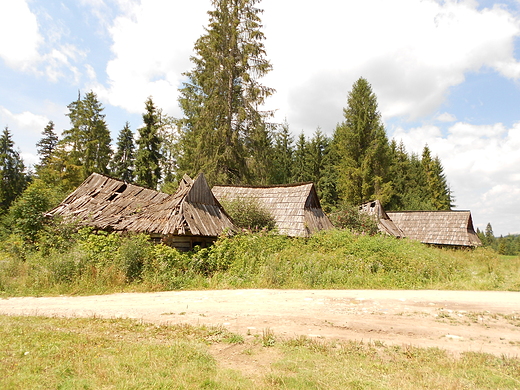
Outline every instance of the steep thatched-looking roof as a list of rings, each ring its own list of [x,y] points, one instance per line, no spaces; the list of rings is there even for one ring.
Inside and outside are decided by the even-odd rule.
[[[458,246],[473,247],[482,245],[474,229],[470,211],[402,211],[400,212],[386,212],[389,217],[404,233],[406,237],[429,244],[440,245]]]
[[[129,231],[153,233],[165,235],[187,235],[211,237],[217,237],[227,229],[234,229],[233,223],[211,191],[203,174],[199,174],[195,180],[185,175],[176,193],[157,203],[149,206],[143,212],[135,214],[124,220],[120,225],[120,229]]]
[[[123,219],[153,204],[161,202],[166,199],[169,195],[101,175],[94,172],[58,206],[48,214],[53,215],[61,215],[68,218],[72,217],[82,224],[105,230],[116,230]]]
[[[386,213],[383,208],[379,200],[376,200],[362,204],[359,208],[360,212],[363,212],[373,217],[377,224],[378,229],[382,232],[400,238],[405,236],[403,231],[398,227],[395,224]]]
[[[82,224],[105,230],[111,230],[141,232],[159,235],[181,235],[212,237],[217,237],[226,229],[233,229],[234,225],[212,193],[202,173],[194,180],[185,175],[176,193],[171,195],[130,184],[98,174],[94,173],[56,208],[48,214],[53,215],[61,215],[74,218]]]
[[[321,208],[315,187],[313,183],[305,183],[302,184],[252,187],[254,186],[214,186],[212,190],[217,199],[221,200],[225,199],[232,200],[239,198],[248,199],[254,199],[258,201],[259,205],[269,212],[275,221],[276,227],[279,233],[290,236],[299,237],[306,237],[320,230],[333,228],[332,224]]]

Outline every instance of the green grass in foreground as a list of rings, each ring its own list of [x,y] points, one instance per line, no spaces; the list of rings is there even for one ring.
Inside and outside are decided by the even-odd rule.
[[[157,326],[128,320],[72,319],[0,316],[0,389],[200,389],[471,389],[520,389],[520,359],[501,357],[478,353],[464,353],[457,359],[443,350],[390,346],[379,343],[326,343],[303,337],[283,340],[265,329],[261,334],[244,337],[232,334],[221,328],[201,328],[186,326]],[[232,368],[213,351],[233,348],[234,358]]]

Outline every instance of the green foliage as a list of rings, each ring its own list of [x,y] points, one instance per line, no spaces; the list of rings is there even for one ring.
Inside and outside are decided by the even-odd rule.
[[[66,239],[54,234],[55,241],[67,243],[53,247],[47,242],[28,247],[13,234],[3,241],[0,250],[0,293],[5,295],[78,294],[94,294],[121,291],[152,291],[178,289],[234,288],[330,288],[353,289],[364,288],[391,289],[520,290],[520,258],[499,259],[495,252],[482,248],[470,251],[456,251],[428,247],[418,242],[381,235],[373,236],[335,229],[321,232],[309,238],[292,238],[266,232],[241,234],[231,237],[220,237],[211,248],[197,248],[193,251],[185,253],[161,244],[153,245],[146,235],[122,235],[118,233],[95,232],[87,227],[76,233],[64,232]]]
[[[273,90],[262,85],[258,80],[271,70],[271,64],[265,59],[264,36],[261,29],[260,9],[255,6],[260,0],[247,0],[238,2],[229,0],[212,0],[213,9],[208,12],[210,18],[206,33],[197,40],[194,47],[195,55],[191,58],[194,68],[185,74],[188,79],[180,90],[179,102],[184,115],[180,122],[181,126],[179,165],[179,171],[194,176],[200,172],[204,172],[210,184],[228,184],[255,181],[248,172],[247,159],[252,158],[251,166],[258,163],[265,167],[265,150],[257,149],[269,143],[269,129],[266,124],[266,118],[272,114],[258,109]],[[262,172],[264,178],[269,176]]]
[[[329,218],[335,227],[341,229],[348,229],[355,233],[374,235],[378,233],[379,231],[376,221],[372,217],[365,213],[359,212],[359,207],[345,204],[337,209],[329,215]]]
[[[54,164],[56,168],[60,167],[62,172],[72,181],[71,185],[77,186],[93,172],[104,174],[108,174],[108,166],[112,153],[110,145],[111,141],[110,133],[105,121],[105,115],[102,113],[104,109],[93,91],[89,91],[82,100],[79,94],[77,100],[68,105],[69,111],[67,115],[70,119],[73,128],[63,131],[63,139],[60,141],[61,147],[56,155],[62,162]],[[78,171],[74,176],[69,175],[68,171],[75,166]]]
[[[139,137],[137,141],[138,147],[135,162],[135,167],[136,183],[147,188],[156,189],[161,177],[161,169],[160,165],[161,157],[161,140],[159,136],[160,120],[158,112],[150,96],[145,103],[146,111],[143,115],[144,126],[139,129]]]
[[[49,186],[40,179],[35,179],[11,206],[7,214],[2,223],[9,226],[11,232],[18,235],[27,243],[35,244],[45,224],[46,220],[44,214],[59,203],[64,198],[59,188]]]
[[[25,167],[22,159],[19,154],[14,148],[14,142],[12,141],[11,134],[7,126],[6,126],[0,137],[0,214],[4,213],[18,196],[22,193],[26,186],[28,181],[25,172]]]
[[[259,203],[256,199],[247,197],[239,197],[232,200],[223,199],[221,203],[224,208],[231,218],[236,226],[242,229],[248,229],[253,231],[264,230],[271,230],[275,228],[275,221],[272,215],[263,207]]]
[[[390,150],[388,140],[377,107],[377,99],[370,85],[366,79],[360,78],[354,84],[347,97],[347,106],[344,110],[345,121],[336,128],[333,140],[333,146],[336,150],[338,160],[335,167],[338,175],[338,190],[341,201],[351,204],[356,205],[378,198],[383,204],[387,203],[392,194],[389,174]]]
[[[58,143],[58,137],[54,131],[54,121],[49,121],[49,122],[42,132],[43,138],[36,144],[37,152],[40,157],[40,163],[37,167],[37,169],[45,167],[53,154],[56,147]]]
[[[111,164],[111,170],[114,177],[129,183],[132,183],[134,179],[134,168],[135,158],[134,151],[135,147],[134,143],[133,134],[127,121],[124,127],[120,132],[117,141],[117,150],[112,159]]]
[[[516,256],[520,255],[520,235],[512,235],[510,234],[506,236],[495,237],[492,226],[488,223],[484,232],[477,229],[477,233],[484,247],[489,248],[497,252],[501,255],[510,256]]]

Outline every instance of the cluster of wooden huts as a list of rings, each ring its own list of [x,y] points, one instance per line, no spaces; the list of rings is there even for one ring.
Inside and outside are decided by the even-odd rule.
[[[311,183],[271,186],[216,186],[210,189],[203,174],[199,174],[194,180],[185,175],[175,193],[170,195],[131,184],[102,175],[93,173],[57,207],[49,212],[49,216],[59,215],[83,225],[106,231],[124,231],[150,234],[151,238],[186,251],[198,246],[205,247],[213,243],[223,232],[236,230],[232,220],[219,201],[241,198],[255,199],[273,217],[277,231],[281,234],[296,237],[307,237],[320,230],[334,227],[321,208],[315,185]],[[385,212],[377,200],[360,206],[360,210],[376,218],[380,231],[398,237],[406,237],[430,244],[456,246],[478,246],[480,242],[474,231],[470,211],[416,212]]]
[[[190,250],[195,246],[205,247],[212,243],[224,232],[236,230],[232,220],[220,203],[219,199],[233,200],[239,197],[253,198],[272,215],[277,231],[288,236],[307,237],[319,230],[332,228],[332,224],[322,210],[315,187],[312,183],[264,187],[245,187],[217,186],[211,191],[203,174],[199,174],[194,180],[185,175],[175,193],[170,195],[131,184],[102,175],[93,173],[57,207],[49,212],[49,216],[59,215],[83,225],[109,231],[125,231],[149,234],[153,240],[164,242],[181,250]]]
[[[378,229],[382,232],[397,237],[405,237],[427,244],[440,246],[459,247],[474,247],[482,245],[474,229],[471,212],[466,210],[434,211],[390,211],[386,212],[378,200],[366,203],[360,206],[360,211],[364,212],[374,217],[378,225]]]

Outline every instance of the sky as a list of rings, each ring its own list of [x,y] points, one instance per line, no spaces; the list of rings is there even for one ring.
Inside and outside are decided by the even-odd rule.
[[[389,138],[403,143],[409,153],[421,153],[425,145],[440,158],[458,210],[471,210],[475,228],[483,229],[491,222],[495,236],[520,233],[520,0],[320,0],[263,0],[257,5],[264,10],[262,17],[266,54],[274,69],[260,81],[276,90],[264,108],[276,110],[276,122],[287,121],[295,138],[303,131],[309,138],[319,128],[330,137],[338,123],[342,122],[347,95],[356,80],[363,76],[372,85]],[[46,124],[52,119],[58,134],[70,127],[66,107],[82,93],[94,91],[103,105],[107,123],[114,140],[127,121],[134,132],[141,126],[145,100],[151,96],[158,107],[171,116],[182,117],[177,100],[184,72],[191,70],[194,42],[205,32],[211,0],[11,0],[0,2],[0,127],[9,129],[26,165],[37,163],[36,145]]]

